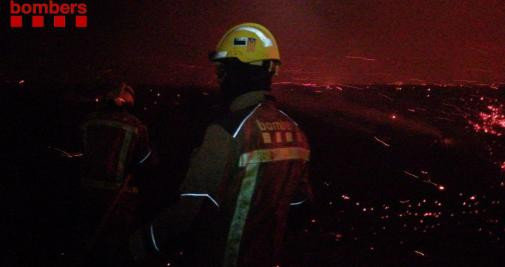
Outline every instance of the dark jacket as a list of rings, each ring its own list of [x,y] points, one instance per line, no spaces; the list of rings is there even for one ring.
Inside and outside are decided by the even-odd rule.
[[[117,189],[121,184],[134,166],[143,162],[152,154],[149,145],[147,129],[139,119],[122,109],[111,109],[90,114],[81,127],[83,133],[84,155],[84,161],[82,167],[82,171],[83,185],[92,187],[96,187],[106,189]]]
[[[157,250],[173,240],[169,240],[189,229],[195,238],[191,246],[200,252],[196,261],[207,266],[272,266],[278,260],[282,246],[286,225],[287,216],[290,205],[298,205],[311,196],[311,190],[307,180],[307,165],[310,154],[310,149],[305,135],[294,121],[276,107],[272,97],[265,91],[253,91],[240,96],[234,100],[230,107],[231,113],[208,127],[202,145],[192,158],[187,176],[180,188],[181,198],[177,205],[163,213],[153,223],[148,230],[149,243]]]

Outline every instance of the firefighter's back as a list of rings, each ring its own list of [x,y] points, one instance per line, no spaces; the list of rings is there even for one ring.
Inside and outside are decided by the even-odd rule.
[[[86,179],[101,180],[107,180],[110,182],[121,183],[127,170],[128,162],[132,160],[133,154],[138,142],[139,136],[146,131],[142,123],[134,116],[126,112],[118,111],[110,112],[98,112],[91,114],[82,126],[85,149],[86,153],[83,171],[83,175]]]
[[[147,131],[144,125],[134,116],[125,111],[117,110],[107,110],[90,114],[82,126],[85,157],[81,169],[81,189],[80,222],[78,226],[82,242],[82,250],[85,255],[87,263],[91,265],[102,264],[106,266],[123,266],[128,259],[127,257],[117,258],[118,255],[127,255],[128,248],[127,243],[128,236],[137,226],[138,222],[137,209],[139,204],[137,195],[138,191],[137,186],[131,186],[131,176],[130,171],[133,166],[150,154],[147,142]]]
[[[246,112],[242,112],[243,119],[230,133],[236,141],[237,147],[235,169],[229,177],[222,182],[221,191],[224,201],[223,212],[227,222],[227,231],[225,243],[224,266],[273,266],[279,257],[285,231],[288,210],[290,205],[294,200],[297,192],[306,180],[307,163],[309,159],[310,150],[305,136],[296,123],[284,113],[276,108],[272,101],[264,101]]]

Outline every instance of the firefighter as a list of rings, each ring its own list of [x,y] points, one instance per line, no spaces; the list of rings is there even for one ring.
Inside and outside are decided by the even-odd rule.
[[[177,204],[163,212],[149,225],[132,236],[131,249],[135,258],[142,258],[151,251],[162,252],[174,248],[174,242],[181,239],[193,249],[184,252],[191,263],[185,262],[189,266],[273,266],[280,263],[288,211],[292,207],[303,204],[311,198],[311,190],[307,178],[307,167],[310,155],[310,149],[305,135],[296,122],[276,107],[275,100],[270,94],[272,76],[276,75],[280,62],[279,52],[276,41],[268,29],[256,23],[244,23],[231,28],[218,43],[216,51],[210,54],[210,60],[217,65],[217,74],[221,90],[229,105],[229,113],[208,126],[202,144],[192,157],[187,175],[180,188],[180,198]]]
[[[133,230],[139,227],[136,224],[138,220],[137,211],[139,205],[138,196],[138,189],[132,175],[133,171],[152,159],[147,129],[141,121],[128,111],[134,106],[135,93],[131,86],[124,82],[109,82],[103,106],[96,112],[89,115],[81,127],[83,136],[84,157],[81,172],[81,212],[82,216],[80,234],[82,234],[84,259],[85,263],[94,266],[125,266],[128,261],[123,255],[128,254],[128,238]]]

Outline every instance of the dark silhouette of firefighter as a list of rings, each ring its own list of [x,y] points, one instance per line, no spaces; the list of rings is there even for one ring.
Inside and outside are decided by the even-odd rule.
[[[180,188],[180,198],[177,204],[161,213],[152,223],[132,236],[131,243],[132,252],[137,259],[145,258],[151,251],[158,252],[172,249],[179,239],[183,241],[192,249],[184,252],[190,262],[187,266],[273,266],[280,263],[287,221],[288,210],[292,207],[305,204],[312,196],[307,177],[307,168],[310,155],[310,149],[305,135],[294,120],[276,107],[274,98],[269,94],[272,78],[276,73],[280,63],[280,59],[276,41],[268,29],[256,23],[247,23],[232,27],[220,41],[215,52],[210,55],[210,60],[216,63],[218,79],[224,96],[229,104],[229,113],[211,124],[207,129],[201,146],[192,157],[187,175]]]
[[[138,211],[139,203],[137,182],[132,174],[135,170],[152,159],[146,126],[136,117],[128,111],[134,106],[135,93],[131,86],[123,82],[114,82],[107,85],[108,89],[103,106],[96,112],[89,115],[81,127],[83,138],[84,155],[82,167],[81,187],[82,199],[81,207],[82,219],[80,232],[83,242],[83,254],[82,264],[93,266],[128,266],[128,239],[131,234],[138,226],[139,220]]]

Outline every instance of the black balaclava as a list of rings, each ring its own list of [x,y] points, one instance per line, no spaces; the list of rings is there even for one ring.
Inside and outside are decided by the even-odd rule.
[[[248,92],[262,90],[267,91],[271,91],[271,84],[273,73],[269,70],[269,66],[268,62],[264,62],[263,66],[259,66],[243,63],[235,59],[229,59],[225,61],[222,61],[218,67],[218,78],[220,81],[220,89],[223,94],[225,103],[228,105],[237,97]]]

